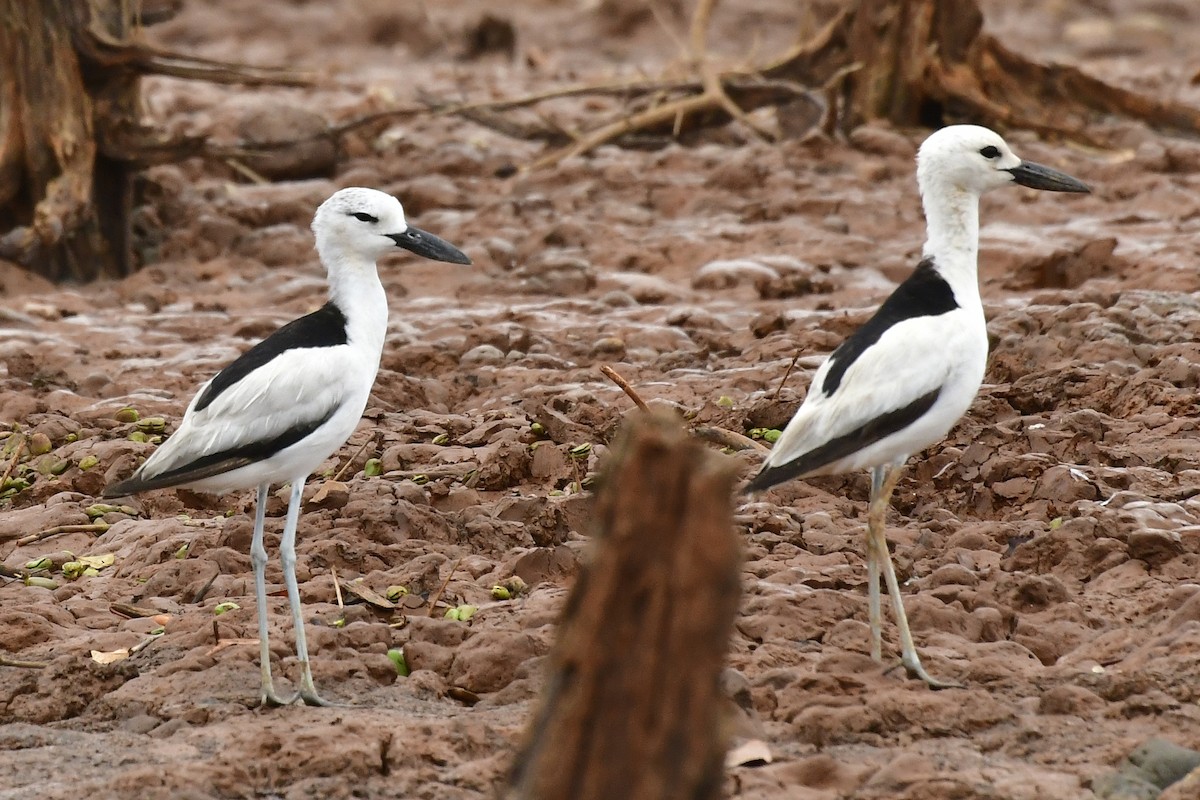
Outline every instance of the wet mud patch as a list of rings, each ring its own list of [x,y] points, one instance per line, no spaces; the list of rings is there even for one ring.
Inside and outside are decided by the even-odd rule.
[[[0,491],[0,563],[9,572],[46,557],[53,588],[0,577],[0,656],[46,667],[0,666],[0,797],[492,797],[529,712],[561,605],[587,551],[590,483],[631,401],[597,370],[609,364],[651,405],[673,409],[689,422],[757,436],[786,424],[823,357],[864,320],[919,257],[923,233],[911,162],[923,132],[866,127],[844,141],[816,137],[767,145],[730,128],[709,140],[644,152],[607,147],[549,173],[511,173],[538,150],[451,117],[427,116],[349,138],[335,176],[263,186],[240,183],[219,165],[191,163],[147,171],[140,228],[152,266],[118,284],[55,288],[5,271],[0,364],[0,420],[19,427],[0,443],[0,465],[39,436]],[[967,684],[937,694],[869,660],[864,558],[865,474],[785,484],[737,508],[745,592],[730,655],[753,727],[771,745],[774,763],[730,770],[728,794],[756,798],[1082,798],[1101,795],[1102,779],[1152,736],[1199,748],[1200,583],[1200,409],[1200,326],[1195,147],[1129,128],[1128,151],[1110,158],[1011,133],[1017,152],[1088,179],[1097,193],[1064,202],[1014,190],[982,205],[981,282],[992,346],[984,388],[946,441],[911,459],[887,528],[915,635],[932,672]],[[350,708],[253,710],[259,685],[250,545],[252,492],[220,497],[164,490],[100,509],[98,494],[173,431],[196,385],[279,324],[322,303],[325,288],[307,230],[313,207],[338,186],[366,184],[397,193],[415,223],[463,247],[476,265],[450,268],[388,259],[379,268],[392,308],[381,370],[362,426],[309,484],[300,525],[298,570],[318,686]],[[379,2],[340,15],[330,6],[189,4],[181,19],[150,33],[198,54],[336,68],[341,78],[304,93],[150,83],[148,111],[174,127],[234,131],[265,101],[338,121],[413,97],[413,86],[448,98],[543,90],[636,67],[657,75],[671,46],[655,21],[571,4],[513,3],[499,17],[516,31],[515,56],[478,46],[482,13],[473,3],[445,2],[416,19]],[[1005,42],[1064,56],[1109,80],[1200,103],[1186,70],[1200,17],[1189,5],[1119,0],[1108,14],[1077,6],[984,2],[989,28]],[[728,35],[715,44],[728,56],[788,41],[795,22],[791,3],[721,4]],[[267,572],[272,657],[286,689],[298,674],[280,568],[274,556]],[[61,564],[110,553],[115,563],[71,581]],[[267,548],[277,550],[285,494],[268,501]],[[316,38],[263,35],[285,18]],[[745,450],[729,455],[749,477],[761,458]],[[898,652],[894,627],[884,623],[885,654]],[[477,609],[465,622],[444,615],[466,605]],[[91,655],[135,651],[106,665]],[[388,654],[403,650],[407,677]]]

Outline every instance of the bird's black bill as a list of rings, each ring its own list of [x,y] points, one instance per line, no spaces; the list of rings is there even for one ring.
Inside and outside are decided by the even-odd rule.
[[[397,245],[423,257],[433,260],[457,264],[470,265],[471,261],[465,254],[446,241],[432,234],[411,226],[409,226],[404,233],[388,235]]]
[[[1016,183],[1031,188],[1048,191],[1082,193],[1091,193],[1090,187],[1078,180],[1066,174],[1045,166],[1031,162],[1024,162],[1018,166],[1008,170],[1013,176]]]

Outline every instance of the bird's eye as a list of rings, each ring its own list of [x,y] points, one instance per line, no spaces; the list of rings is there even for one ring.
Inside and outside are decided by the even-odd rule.
[[[372,215],[362,212],[355,212],[350,215],[360,221],[373,224],[378,223],[379,219]]]
[[[1000,151],[997,146],[990,145],[983,148],[979,151],[981,155],[988,159],[994,159],[1000,156]]]

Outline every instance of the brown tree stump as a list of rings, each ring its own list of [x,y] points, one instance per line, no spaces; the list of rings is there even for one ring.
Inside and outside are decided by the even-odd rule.
[[[1139,120],[1166,133],[1195,135],[1200,132],[1200,110],[1175,103],[1160,101],[1105,83],[1071,66],[1033,62],[1019,55],[983,31],[984,18],[976,0],[857,0],[835,17],[813,40],[803,43],[760,72],[765,79],[831,87],[830,125],[846,131],[867,121],[884,119],[903,127],[937,127],[952,122],[969,121],[1001,128],[1022,128],[1097,145],[1104,144],[1086,128],[1100,114]]]
[[[121,253],[108,245],[101,229],[119,227],[114,222],[127,195],[121,173],[111,175],[112,185],[97,185],[94,179],[97,151],[90,95],[85,91],[83,68],[75,49],[72,32],[81,29],[81,4],[70,0],[46,0],[42,4],[21,0],[0,0],[0,57],[4,61],[0,77],[0,230],[12,231],[0,239],[0,256],[27,265],[36,264],[38,272],[54,281],[69,276],[85,279],[101,274],[121,274]],[[112,199],[105,206],[94,202],[97,192]],[[117,230],[118,248],[123,233]]]
[[[308,78],[294,73],[198,59],[160,51],[139,40],[140,27],[173,16],[182,0],[0,0],[0,259],[15,262],[50,279],[86,281],[99,277],[120,277],[135,269],[131,248],[130,219],[133,200],[133,175],[147,165],[181,160],[205,152],[205,140],[193,137],[172,138],[141,124],[140,75],[152,73],[228,83],[304,85]]]
[[[691,51],[698,64],[695,75],[685,80],[646,80],[573,87],[494,102],[440,106],[513,137],[544,141],[556,148],[527,167],[544,168],[612,141],[638,146],[680,138],[735,120],[764,139],[776,134],[755,122],[748,112],[765,107],[779,108],[779,135],[801,137],[819,124],[826,134],[846,132],[868,121],[887,120],[899,128],[935,127],[966,121],[1005,130],[1019,128],[1104,148],[1106,132],[1095,124],[1104,117],[1133,119],[1164,133],[1192,137],[1200,136],[1200,109],[1142,95],[1104,82],[1066,64],[1040,63],[1023,57],[983,31],[983,15],[976,0],[850,0],[816,35],[768,63],[719,73],[707,58],[704,31],[717,0],[698,0],[692,22]],[[626,110],[597,124],[577,126],[578,132],[568,137],[561,128],[541,122],[519,122],[500,112],[588,94],[626,97]]]
[[[613,452],[596,499],[594,551],[567,600],[551,658],[545,693],[526,733],[512,771],[508,796],[512,800],[705,800],[720,796],[726,741],[722,732],[719,683],[739,598],[740,554],[731,518],[733,471],[726,461],[686,434],[675,418],[634,412]]]

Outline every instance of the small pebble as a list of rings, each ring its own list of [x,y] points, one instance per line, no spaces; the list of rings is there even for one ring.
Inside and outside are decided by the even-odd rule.
[[[599,302],[612,308],[631,307],[638,305],[637,301],[630,293],[620,290],[612,290],[604,294],[599,298]]]
[[[625,353],[626,349],[625,341],[618,337],[605,337],[596,341],[593,345],[594,354],[609,355],[619,357]]]
[[[479,366],[497,365],[505,361],[505,354],[497,347],[487,344],[481,344],[465,352],[460,359],[460,363],[464,365]]]

